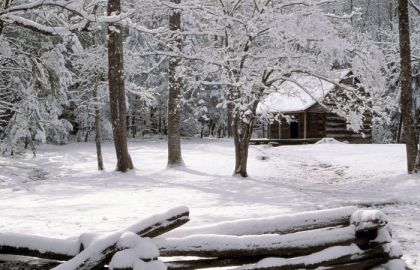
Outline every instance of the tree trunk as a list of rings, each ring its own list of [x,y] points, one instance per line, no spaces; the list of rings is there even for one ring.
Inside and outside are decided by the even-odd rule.
[[[89,129],[87,129],[86,132],[84,141],[85,143],[88,142],[89,134]]]
[[[401,112],[405,137],[407,161],[407,169],[409,174],[410,174],[416,171],[415,165],[416,161],[417,151],[418,150],[415,126],[413,106],[413,100],[412,79],[411,54],[409,20],[408,5],[408,0],[399,0],[398,3],[399,28],[400,44],[401,70]]]
[[[123,53],[122,30],[121,24],[113,23],[108,25],[108,63],[109,67],[108,72],[109,88],[110,102],[111,120],[113,132],[115,149],[117,158],[117,171],[125,172],[129,169],[133,168],[132,162],[128,152],[127,144],[126,117],[125,89],[124,80],[124,66]],[[108,0],[107,12],[109,16],[121,13],[121,5],[120,0]]]
[[[181,80],[177,75],[177,71],[180,61],[179,57],[172,57],[169,62],[169,85],[168,108],[168,166],[175,166],[182,165],[183,163],[181,152],[181,140],[180,136],[182,107],[181,102]],[[182,41],[181,36],[176,32],[180,30],[181,18],[180,10],[174,10],[169,19],[169,29],[174,32],[175,41],[175,45],[178,50],[180,50]],[[181,0],[171,0],[172,3],[179,4]]]
[[[249,143],[252,135],[258,102],[255,101],[251,109],[251,114],[247,116],[241,116],[240,113],[242,112],[235,112],[233,118],[232,129],[232,133],[234,138],[235,152],[235,166],[234,175],[239,175],[243,177],[248,177],[247,168],[248,155],[249,147]]]
[[[227,130],[227,134],[228,138],[232,138],[233,136],[233,126],[232,128],[233,122],[233,112],[234,104],[230,103],[228,105],[228,112],[227,123],[228,127]]]
[[[235,166],[234,175],[239,175],[243,177],[248,177],[247,168],[248,155],[250,134],[242,134],[242,132],[246,133],[251,128],[250,124],[241,123],[241,120],[239,116],[235,116],[233,120],[232,131],[234,139],[235,151]]]
[[[131,125],[132,125],[131,129],[132,133],[132,138],[136,138],[137,130],[136,123],[136,119],[134,113],[133,114],[131,120]]]
[[[102,136],[101,131],[101,117],[100,113],[99,100],[97,92],[98,86],[98,81],[95,85],[93,94],[95,102],[95,134],[96,150],[97,156],[98,170],[104,170],[101,145]]]
[[[388,0],[388,18],[390,30],[393,30],[393,11],[394,9],[393,4],[393,0]]]

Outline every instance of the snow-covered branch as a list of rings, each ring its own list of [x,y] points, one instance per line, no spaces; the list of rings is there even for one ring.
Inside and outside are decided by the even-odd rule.
[[[417,4],[412,1],[414,0],[409,0],[409,2],[411,6],[411,8],[412,6],[414,10],[418,12],[416,13],[419,13],[420,15],[420,6],[416,5]]]
[[[336,19],[341,19],[350,20],[354,18],[355,16],[359,16],[363,13],[361,13],[357,11],[353,11],[349,14],[346,14],[341,16],[334,14],[329,13],[325,15],[328,17]]]
[[[69,28],[61,26],[59,27],[46,26],[38,23],[32,20],[27,19],[22,17],[11,14],[6,14],[1,16],[0,15],[0,20],[3,20],[10,23],[15,23],[15,24],[28,29],[47,35],[53,35],[51,36],[60,35],[70,35],[71,33]]]

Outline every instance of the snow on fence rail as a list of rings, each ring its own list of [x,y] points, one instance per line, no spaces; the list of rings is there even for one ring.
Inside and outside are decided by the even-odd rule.
[[[392,240],[386,217],[382,212],[375,210],[361,210],[354,207],[350,207],[308,212],[291,215],[233,221],[200,227],[172,230],[189,221],[189,210],[185,207],[179,207],[161,214],[155,215],[116,233],[103,236],[84,234],[77,239],[69,240],[61,240],[42,237],[0,233],[0,270],[41,270],[45,269],[62,270],[97,270],[102,269],[125,270],[185,270],[227,266],[245,270],[264,270],[323,269],[358,270],[371,269],[398,270],[408,269],[401,259],[402,253],[399,245]],[[29,259],[22,257],[7,258],[5,254],[36,257],[39,259]],[[171,237],[157,237],[168,232]]]

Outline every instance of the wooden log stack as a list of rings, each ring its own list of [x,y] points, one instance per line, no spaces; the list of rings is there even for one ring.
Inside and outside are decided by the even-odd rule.
[[[13,262],[0,263],[0,270],[30,270],[52,269],[57,270],[91,270],[102,269],[125,270],[161,270],[165,269],[176,270],[204,269],[214,267],[231,267],[244,270],[285,270],[304,269],[359,270],[372,269],[376,267],[392,270],[409,269],[401,259],[402,253],[398,244],[392,240],[386,216],[382,212],[375,210],[363,210],[351,207],[301,213],[292,215],[240,220],[192,228],[182,228],[172,231],[190,220],[188,208],[180,207],[147,219],[119,232],[85,241],[83,235],[78,239],[69,241],[29,236],[0,234],[0,253],[49,259],[48,261],[21,260],[22,256]],[[160,235],[168,232],[169,237],[161,238]],[[26,264],[27,268],[18,268]]]

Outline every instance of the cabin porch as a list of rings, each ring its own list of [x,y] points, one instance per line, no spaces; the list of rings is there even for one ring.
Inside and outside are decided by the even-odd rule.
[[[306,142],[309,139],[320,139],[326,136],[326,113],[317,113],[304,111],[304,112],[287,113],[276,117],[276,119],[281,119],[280,121],[276,120],[271,123],[260,123],[258,135],[259,139],[264,138],[270,140],[282,140],[285,142],[293,142],[293,140],[304,141]]]
[[[320,140],[322,138],[318,138],[298,139],[277,139],[259,138],[255,138],[250,140],[250,144],[257,145],[264,144],[283,145],[296,145],[309,144],[313,144]]]

